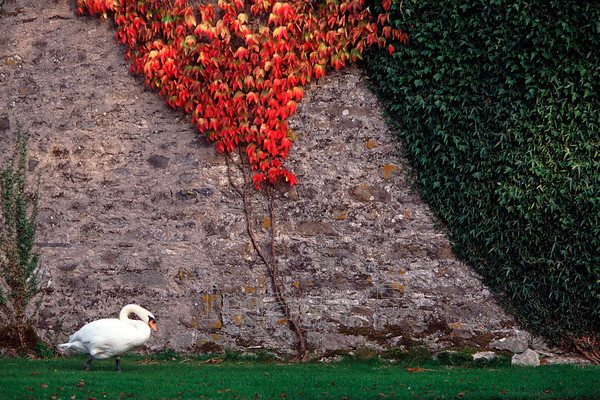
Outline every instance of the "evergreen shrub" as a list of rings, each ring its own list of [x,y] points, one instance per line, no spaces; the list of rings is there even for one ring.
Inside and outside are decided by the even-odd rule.
[[[27,142],[30,134],[17,126],[17,137],[14,154],[5,168],[0,170],[0,319],[3,323],[0,327],[0,347],[20,348],[23,352],[37,344],[38,339],[32,327],[32,318],[37,313],[43,294],[38,284],[39,253],[33,249],[37,230],[37,217],[40,179],[39,175],[33,193],[27,190]]]
[[[447,228],[457,256],[475,267],[525,326],[559,344],[574,346],[583,338],[597,344],[600,328],[600,3],[589,1],[508,1],[490,0],[441,2],[429,0],[393,2],[390,19],[392,27],[402,27],[409,37],[407,44],[393,43],[397,51],[393,54],[370,48],[364,63],[373,84],[383,102],[415,171],[415,178],[422,195]]]

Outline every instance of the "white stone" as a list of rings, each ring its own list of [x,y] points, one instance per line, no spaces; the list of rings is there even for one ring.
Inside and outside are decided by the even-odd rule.
[[[526,351],[528,347],[528,335],[522,333],[512,332],[514,336],[506,337],[492,342],[490,345],[493,349],[500,350],[504,350],[508,351],[512,353],[520,354]]]
[[[482,352],[478,352],[473,354],[473,358],[474,360],[483,359],[490,360],[496,357],[496,353],[492,351],[486,351]]]
[[[511,365],[524,366],[536,366],[540,365],[539,355],[534,351],[528,348],[525,352],[518,354],[513,355],[511,362]]]

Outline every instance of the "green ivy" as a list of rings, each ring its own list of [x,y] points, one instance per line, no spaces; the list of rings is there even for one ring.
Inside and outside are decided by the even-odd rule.
[[[416,180],[424,198],[448,228],[457,256],[474,266],[484,277],[488,285],[504,296],[506,304],[524,325],[562,345],[584,335],[600,336],[600,3],[589,1],[507,1],[491,0],[442,2],[429,0],[394,2],[391,12],[392,25],[402,26],[410,36],[408,44],[394,43],[397,50],[393,55],[372,48],[365,57],[365,66],[378,93],[395,123],[396,131],[417,174]]]

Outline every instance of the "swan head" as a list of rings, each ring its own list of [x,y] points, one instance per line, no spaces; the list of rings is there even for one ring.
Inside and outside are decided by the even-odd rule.
[[[148,317],[148,322],[147,322],[150,327],[156,332],[157,331],[156,324],[156,318],[150,315]]]

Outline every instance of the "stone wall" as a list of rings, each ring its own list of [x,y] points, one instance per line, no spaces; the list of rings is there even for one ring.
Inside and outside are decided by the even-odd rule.
[[[51,343],[61,342],[84,323],[100,317],[116,316],[123,305],[134,302],[146,307],[159,317],[158,331],[147,343],[149,349],[247,348],[294,349],[295,338],[275,303],[266,270],[249,241],[242,199],[229,183],[225,158],[198,134],[185,114],[166,107],[160,97],[145,87],[139,77],[130,76],[123,49],[115,41],[115,27],[94,17],[76,16],[74,1],[47,2],[42,9],[35,0],[7,0],[0,24],[0,165],[4,165],[12,149],[17,122],[32,133],[29,145],[31,179],[41,173],[39,248],[42,254],[41,271],[46,294],[38,319],[39,334]],[[430,211],[408,184],[405,164],[384,122],[378,103],[356,68],[348,68],[309,84],[290,125],[295,135],[287,167],[297,175],[300,184],[292,188],[280,187],[276,195],[274,222],[270,220],[263,194],[252,193],[253,220],[262,245],[268,245],[269,224],[275,223],[277,260],[293,312],[301,318],[310,349],[320,353],[371,346],[388,347],[404,344],[408,339],[420,340],[435,348],[463,344],[523,351],[532,340],[498,304],[475,272],[454,258],[449,241],[437,227]],[[240,184],[239,172],[233,169],[233,180]]]

